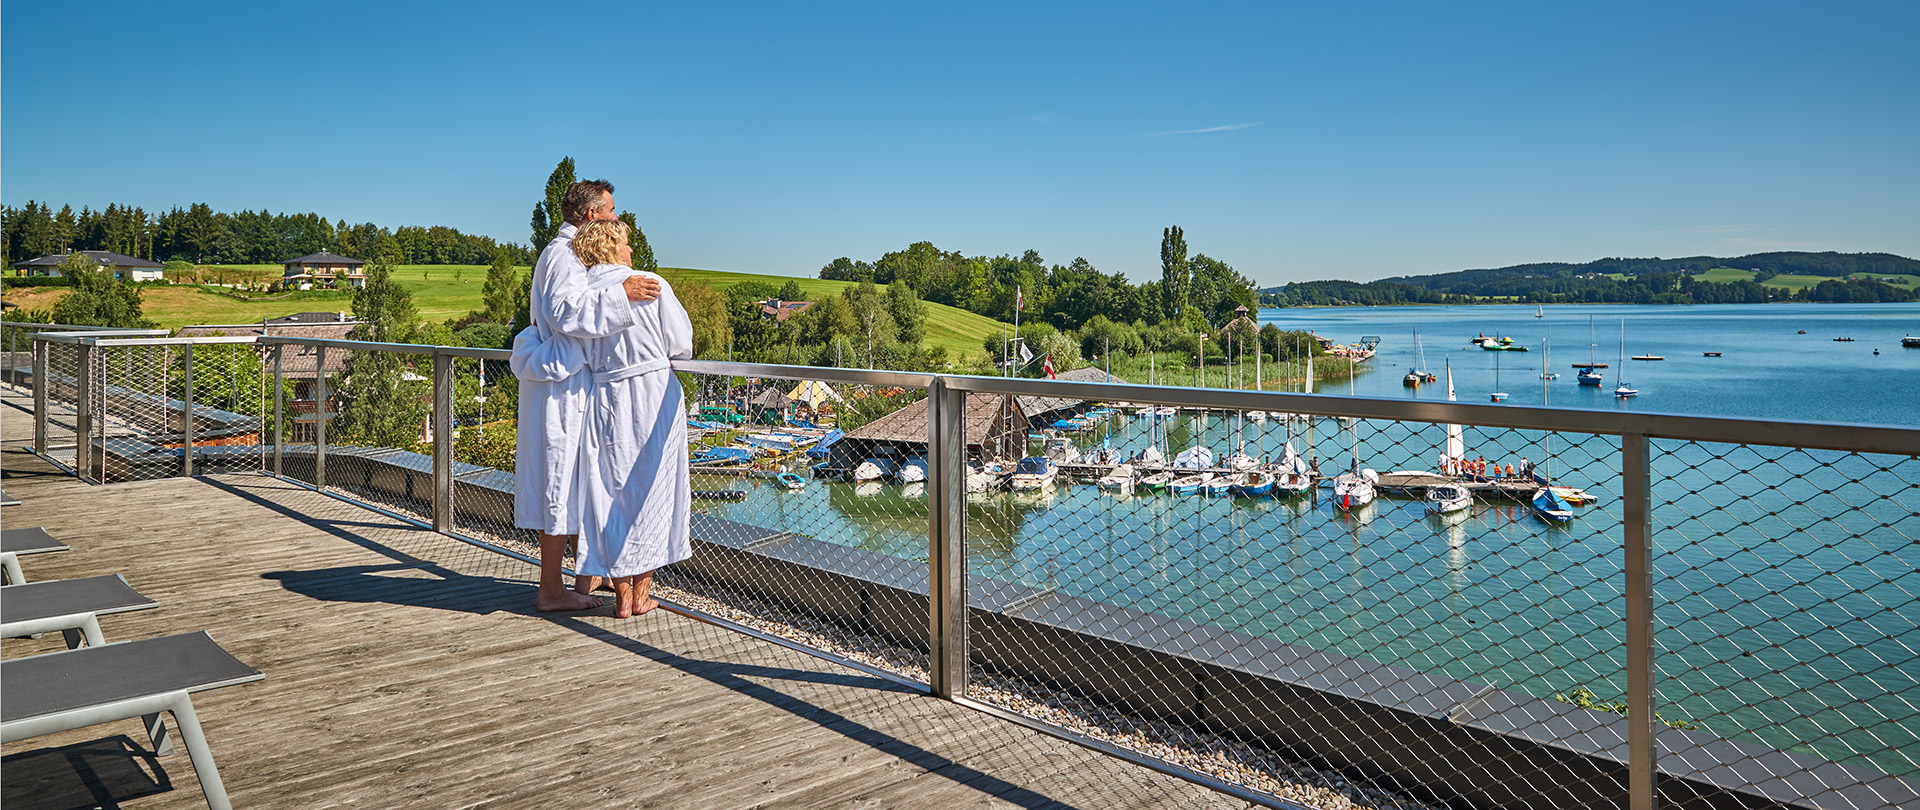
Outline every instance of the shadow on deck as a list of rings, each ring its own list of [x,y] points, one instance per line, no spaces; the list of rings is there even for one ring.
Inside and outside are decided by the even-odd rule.
[[[525,564],[265,476],[241,475],[89,486],[51,472],[32,456],[10,448],[0,459],[7,492],[25,502],[0,513],[7,527],[45,526],[74,550],[25,560],[31,580],[120,572],[162,608],[102,619],[110,642],[202,629],[268,677],[262,682],[204,693],[196,702],[236,807],[528,807],[615,802],[626,807],[1244,807],[1242,802],[793,651],[662,611],[624,621],[607,615],[545,616],[531,610],[534,570]],[[5,745],[0,803],[9,808],[191,808],[205,805],[185,756],[149,757],[134,720]],[[9,659],[58,648],[58,635],[4,642]],[[12,429],[20,415],[2,407]]]

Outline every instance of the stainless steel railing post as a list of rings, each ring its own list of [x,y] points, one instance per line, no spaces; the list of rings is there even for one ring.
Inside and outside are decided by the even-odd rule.
[[[965,540],[966,480],[965,392],[948,389],[944,377],[934,377],[930,385],[928,402],[929,524],[930,687],[935,696],[949,700],[965,695],[968,657],[966,544]]]
[[[452,530],[452,416],[452,357],[436,352],[432,358],[433,403],[432,408],[433,452],[433,529],[444,532]]]
[[[194,434],[193,413],[194,379],[193,344],[189,343],[183,347],[183,362],[184,366],[182,398],[182,414],[183,460],[182,473],[184,477],[191,477],[193,473]]]
[[[273,422],[272,420],[273,439],[272,472],[277,477],[283,477],[283,458],[285,427],[283,420],[284,386],[284,345],[275,345],[273,370],[274,384]]]
[[[76,389],[75,437],[75,475],[84,482],[90,479],[93,450],[92,443],[94,395],[92,380],[92,361],[95,348],[89,340],[76,343],[77,362],[75,371]]]
[[[327,381],[326,364],[327,347],[323,345],[316,348],[316,366],[314,392],[315,400],[314,477],[315,490],[324,490],[326,485],[326,439],[328,416],[327,412],[329,396]]]
[[[1655,733],[1657,720],[1653,711],[1654,651],[1652,603],[1651,502],[1649,439],[1645,434],[1622,434],[1622,480],[1624,535],[1625,615],[1626,624],[1629,745],[1628,754],[1628,807],[1632,810],[1652,810],[1655,805],[1656,754]]]
[[[34,452],[44,457],[48,452],[47,428],[48,412],[48,364],[50,345],[47,341],[37,340],[32,342],[33,356],[33,404],[35,417],[34,424]]]

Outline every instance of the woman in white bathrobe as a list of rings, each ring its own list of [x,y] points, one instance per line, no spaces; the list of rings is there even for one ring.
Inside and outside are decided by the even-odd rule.
[[[587,340],[587,368],[593,376],[574,493],[579,505],[580,529],[575,564],[578,582],[600,576],[612,580],[617,600],[615,615],[622,618],[647,612],[657,604],[649,596],[653,570],[691,556],[689,523],[690,499],[684,393],[668,361],[692,357],[691,321],[666,280],[660,281],[659,299],[633,304],[636,324],[619,334]],[[580,227],[572,246],[588,269],[589,289],[617,286],[633,275],[652,275],[633,270],[627,225],[616,220],[602,220]]]

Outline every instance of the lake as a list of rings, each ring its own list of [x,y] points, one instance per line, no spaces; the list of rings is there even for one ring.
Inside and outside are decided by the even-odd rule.
[[[1064,481],[1044,497],[999,493],[969,497],[969,568],[980,574],[1548,698],[1584,686],[1604,701],[1624,698],[1619,443],[1611,436],[1466,428],[1468,452],[1502,464],[1526,459],[1600,498],[1566,525],[1547,523],[1518,502],[1485,499],[1467,513],[1435,518],[1416,499],[1387,497],[1349,514],[1333,507],[1322,492],[1289,501],[1115,494]],[[1920,487],[1920,463],[1910,458],[1656,440],[1653,445],[1658,702],[1662,715],[1719,734],[1911,776],[1920,768]],[[1359,375],[1351,387],[1360,396],[1445,398],[1445,384],[1406,389],[1400,378],[1421,352],[1436,373],[1450,360],[1460,400],[1483,403],[1497,382],[1515,404],[1910,424],[1920,412],[1920,349],[1901,349],[1900,335],[1920,332],[1920,305],[1587,307],[1493,307],[1266,310],[1260,320],[1349,342],[1368,334],[1382,337],[1376,370]],[[1444,440],[1444,427],[1416,423],[1264,420],[1184,415],[1171,419],[1123,418],[1079,439],[1087,449],[1104,443],[1130,453],[1154,443],[1170,454],[1195,443],[1272,458],[1289,440],[1330,476],[1359,461],[1377,470],[1428,469]],[[921,491],[817,481],[797,493],[738,479],[714,479],[695,486],[746,487],[747,501],[710,506],[714,514],[912,560],[926,559],[926,501]],[[1539,379],[1547,352],[1491,352],[1464,346],[1481,333],[1539,344],[1551,331],[1554,381]],[[1587,316],[1595,320],[1595,358],[1610,365],[1600,391],[1575,385],[1570,364],[1587,360]],[[1640,398],[1616,402],[1620,320],[1626,319],[1627,354],[1661,354],[1665,362],[1629,361],[1625,369]]]

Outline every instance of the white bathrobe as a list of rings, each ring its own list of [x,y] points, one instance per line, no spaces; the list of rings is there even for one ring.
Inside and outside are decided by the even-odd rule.
[[[588,288],[587,271],[570,246],[577,227],[566,223],[538,258],[533,273],[530,310],[534,323],[515,338],[510,364],[520,381],[516,441],[514,526],[559,535],[578,534],[580,524],[573,487],[592,377],[586,370],[586,340],[617,334],[639,322],[621,286]]]
[[[589,270],[590,287],[618,286],[631,275],[648,275],[660,281],[660,298],[629,305],[638,323],[618,334],[586,341],[588,366],[593,377],[575,492],[580,501],[581,522],[575,570],[586,575],[621,577],[642,574],[691,556],[689,521],[691,504],[684,392],[668,361],[692,357],[693,339],[690,318],[665,280],[618,265],[602,264]]]

